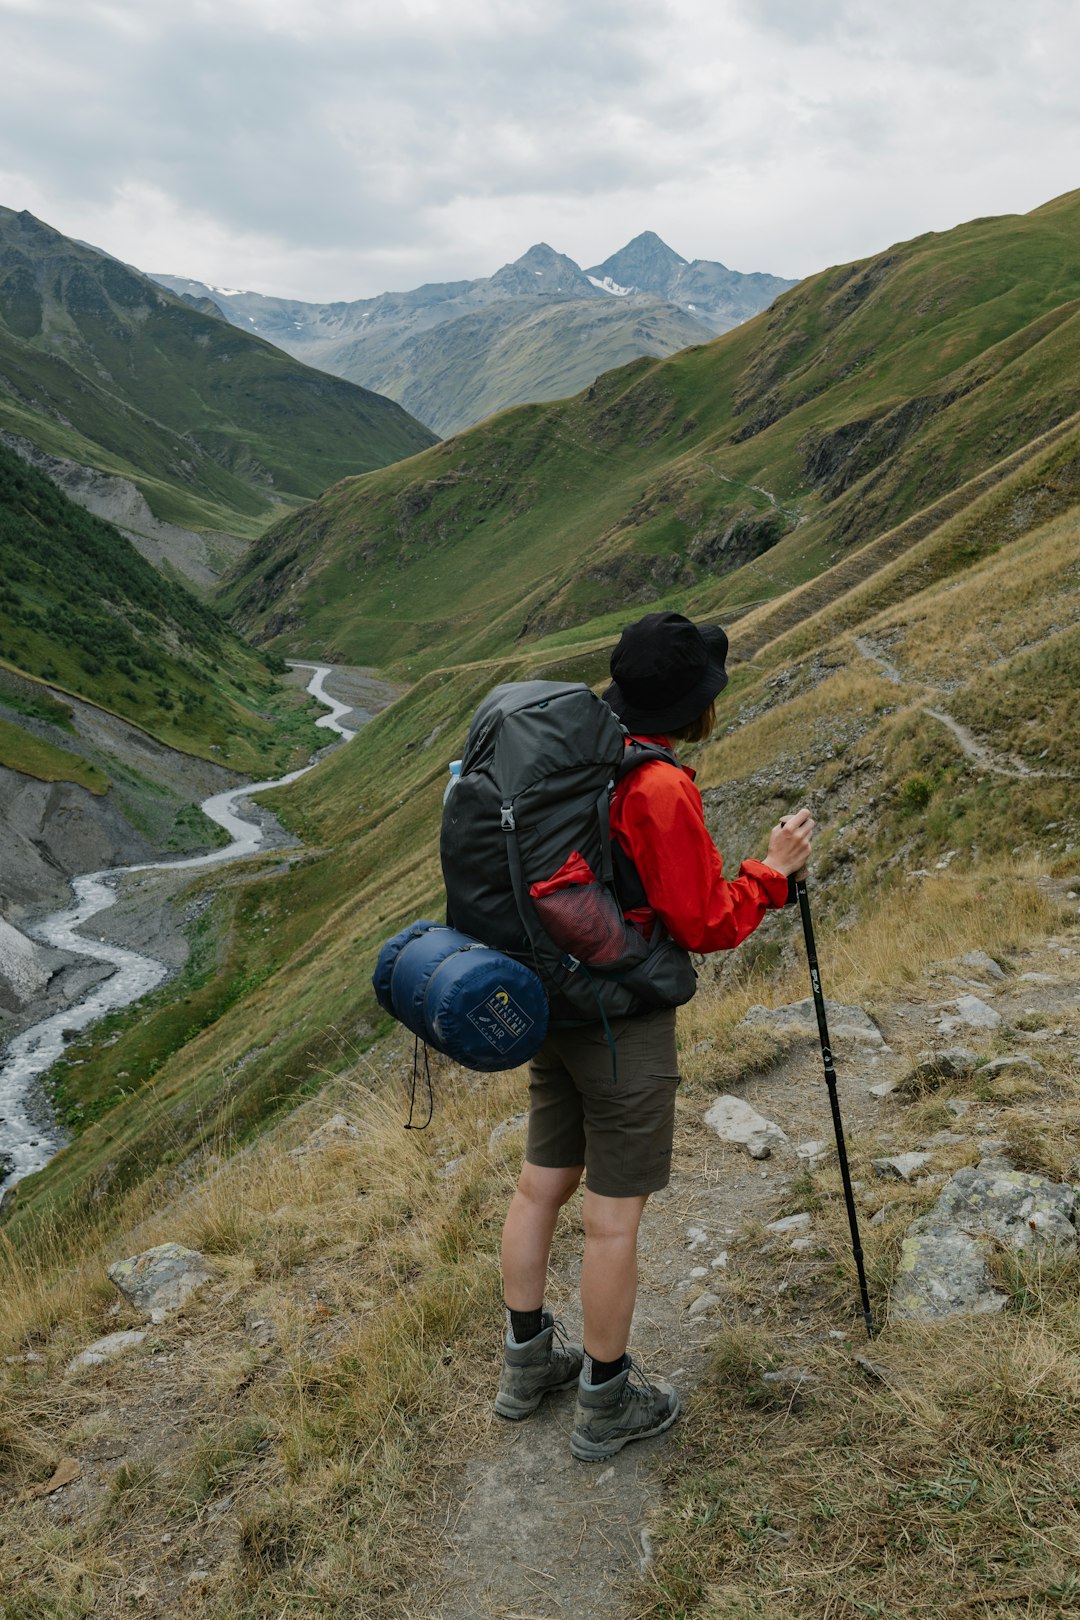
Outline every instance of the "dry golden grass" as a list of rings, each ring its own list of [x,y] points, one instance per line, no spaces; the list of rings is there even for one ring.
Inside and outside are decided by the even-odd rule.
[[[694,763],[701,789],[742,778],[749,772],[780,764],[795,781],[800,775],[800,762],[820,765],[830,747],[848,741],[854,722],[872,722],[876,715],[895,708],[902,699],[896,686],[849,650],[829,650],[833,672],[758,715],[734,731],[719,736],[695,757]]]
[[[429,1132],[403,1132],[404,1097],[364,1060],[325,1097],[255,1148],[224,1162],[206,1161],[199,1186],[140,1225],[138,1247],[171,1238],[206,1252],[220,1276],[212,1300],[191,1305],[179,1327],[158,1332],[173,1355],[180,1337],[191,1346],[175,1387],[195,1402],[183,1443],[157,1457],[127,1457],[60,1542],[41,1504],[19,1509],[17,1553],[0,1613],[11,1616],[141,1612],[124,1587],[134,1566],[156,1558],[163,1527],[185,1548],[210,1500],[229,1493],[239,1520],[239,1551],[181,1599],[151,1586],[169,1613],[252,1617],[316,1602],[322,1615],[409,1613],[410,1588],[438,1544],[423,1508],[436,1473],[476,1445],[489,1423],[490,1349],[499,1306],[497,1238],[520,1151],[520,1136],[487,1149],[490,1130],[522,1105],[521,1075],[500,1075],[482,1083],[440,1064],[435,1073],[437,1112]],[[64,1446],[92,1446],[110,1438],[93,1413],[93,1378],[72,1405],[72,1385],[58,1383],[60,1354],[119,1324],[102,1319],[104,1252],[87,1256],[80,1285],[63,1309],[64,1260],[43,1250],[32,1257],[6,1253],[9,1287],[1,1313],[5,1342],[42,1344],[47,1360],[0,1378],[0,1474],[10,1487],[47,1477]],[[109,1374],[134,1423],[152,1422],[148,1408],[173,1386],[135,1356]],[[334,1108],[345,1112],[356,1133],[308,1138],[320,1119]],[[268,1347],[255,1349],[242,1325],[254,1317],[273,1325]]]
[[[1077,1612],[1080,1496],[1075,1487],[1080,1446],[1080,1268],[1071,1262],[1004,1279],[1017,1307],[1014,1312],[946,1324],[891,1324],[871,1349],[827,1342],[787,1349],[775,1323],[736,1326],[718,1337],[709,1377],[692,1399],[649,1597],[632,1612],[669,1620],[688,1615],[827,1620],[871,1614],[883,1620],[938,1620],[974,1612],[1052,1618]],[[763,1383],[764,1373],[795,1360],[811,1374],[801,1388]],[[882,1372],[865,1372],[855,1356],[867,1355]]]
[[[885,637],[889,657],[913,680],[952,687],[968,679],[982,677],[990,667],[1076,623],[1080,517],[1072,511],[969,569],[956,580],[929,590],[867,622],[865,629],[872,638]]]

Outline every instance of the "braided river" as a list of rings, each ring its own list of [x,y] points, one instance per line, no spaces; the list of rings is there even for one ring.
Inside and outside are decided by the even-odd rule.
[[[241,859],[260,850],[265,830],[249,809],[245,816],[243,804],[250,795],[293,782],[315,767],[317,760],[274,781],[245,784],[207,798],[200,807],[206,817],[230,833],[233,842],[213,852],[190,858],[119,867],[80,875],[71,880],[75,904],[26,927],[27,935],[38,942],[113,968],[109,975],[73,1005],[53,1014],[16,1036],[0,1056],[0,1191],[46,1165],[67,1140],[58,1124],[47,1117],[48,1107],[36,1082],[62,1054],[69,1040],[112,1012],[129,1005],[161,984],[170,970],[159,961],[105,941],[88,938],[82,930],[95,917],[116,903],[119,881],[128,874],[155,871],[201,870]],[[323,684],[332,671],[328,666],[290,661],[293,667],[313,671],[306,690],[331,711],[315,723],[349,741],[356,733],[340,724],[350,708],[327,695]]]

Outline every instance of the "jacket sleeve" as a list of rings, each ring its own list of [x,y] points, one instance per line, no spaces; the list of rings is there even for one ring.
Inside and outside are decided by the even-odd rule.
[[[768,909],[784,906],[788,898],[788,877],[755,860],[743,861],[736,879],[724,878],[721,857],[705,827],[701,795],[685,772],[659,762],[642,766],[630,776],[612,808],[612,831],[635,864],[649,903],[676,943],[691,951],[707,953],[734,948],[755,930]]]

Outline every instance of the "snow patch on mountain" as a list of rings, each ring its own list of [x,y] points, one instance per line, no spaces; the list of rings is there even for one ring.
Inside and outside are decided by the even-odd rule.
[[[600,279],[588,274],[588,280],[597,288],[614,296],[625,296],[630,294],[634,289],[619,285],[609,275]]]

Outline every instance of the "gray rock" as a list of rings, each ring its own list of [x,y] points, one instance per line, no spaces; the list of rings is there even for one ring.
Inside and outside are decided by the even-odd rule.
[[[89,965],[69,968],[61,972],[50,986],[50,993],[56,993],[66,1006],[72,1006],[81,1000],[90,990],[114,975],[117,970],[114,965],[106,962],[96,962]]]
[[[803,1232],[809,1228],[812,1222],[812,1215],[808,1212],[801,1212],[767,1224],[766,1230],[777,1235],[784,1235]]]
[[[1061,983],[1060,977],[1054,974],[1035,971],[1020,974],[1017,982],[1047,985],[1057,985]]]
[[[961,1134],[947,1130],[943,1130],[936,1133],[923,1144],[924,1148],[931,1149],[960,1145],[970,1139]]]
[[[956,1118],[962,1118],[966,1116],[970,1113],[972,1105],[970,1101],[965,1099],[950,1099],[946,1101],[945,1106]]]
[[[509,1136],[517,1134],[524,1128],[527,1121],[527,1112],[519,1112],[497,1126],[491,1131],[488,1142],[489,1152],[494,1152],[499,1143]]]
[[[885,1157],[872,1160],[872,1166],[879,1176],[906,1181],[913,1181],[931,1160],[931,1154],[924,1152],[910,1152],[890,1157]]]
[[[971,995],[961,995],[948,1004],[956,1008],[955,1014],[943,1014],[939,1021],[939,1027],[943,1033],[951,1033],[960,1027],[989,1030],[997,1028],[1002,1024],[1001,1015],[978,997]]]
[[[1046,1072],[1042,1064],[1028,1055],[1017,1053],[992,1059],[981,1068],[981,1074],[993,1077],[1009,1070],[1022,1070],[1035,1074],[1042,1074]]]
[[[810,1170],[816,1170],[826,1163],[835,1153],[835,1145],[825,1140],[812,1140],[797,1145],[796,1154],[799,1160],[805,1163]]]
[[[181,1308],[197,1289],[213,1279],[215,1274],[201,1253],[172,1242],[156,1246],[138,1255],[119,1261],[108,1267],[108,1276],[123,1296],[138,1310],[157,1323]]]
[[[899,1084],[904,1091],[921,1091],[934,1089],[946,1080],[964,1078],[972,1074],[978,1061],[978,1054],[962,1045],[934,1051],[920,1052],[914,1066]]]
[[[1004,1139],[987,1137],[980,1140],[978,1145],[980,1153],[979,1168],[986,1169],[991,1168],[1009,1170],[1014,1168],[1006,1153],[1007,1144]]]
[[[773,1148],[787,1142],[786,1134],[779,1126],[759,1114],[744,1100],[726,1094],[718,1097],[705,1114],[705,1123],[712,1127],[721,1140],[744,1147],[752,1158],[761,1159],[769,1157]]]
[[[65,1370],[69,1374],[87,1368],[101,1365],[128,1350],[137,1346],[143,1342],[147,1335],[145,1330],[128,1330],[106,1336],[93,1343],[72,1359]]]
[[[257,1348],[267,1348],[277,1342],[277,1332],[273,1321],[267,1318],[249,1317],[246,1321],[245,1325],[251,1344]]]
[[[878,1098],[884,1098],[892,1094],[897,1090],[899,1082],[895,1080],[886,1080],[868,1088],[868,1094]]]
[[[757,1004],[749,1009],[739,1026],[762,1026],[779,1030],[792,1030],[818,1039],[818,1028],[813,998],[806,999],[772,1009]],[[864,1009],[825,1000],[826,1014],[831,1042],[853,1040],[884,1049],[886,1043],[877,1025]]]
[[[707,1314],[721,1304],[720,1297],[711,1292],[705,1291],[689,1306],[688,1315],[694,1318]]]
[[[1013,1170],[984,1165],[961,1170],[951,1177],[930,1213],[911,1224],[905,1239],[890,1308],[895,1317],[937,1318],[963,1312],[984,1313],[1000,1310],[1008,1300],[992,1285],[986,1263],[994,1243],[1015,1251],[1076,1250],[1077,1189]]]
[[[959,962],[962,966],[981,972],[993,980],[1002,981],[1006,976],[999,964],[987,952],[980,950],[973,950],[960,957]]]

